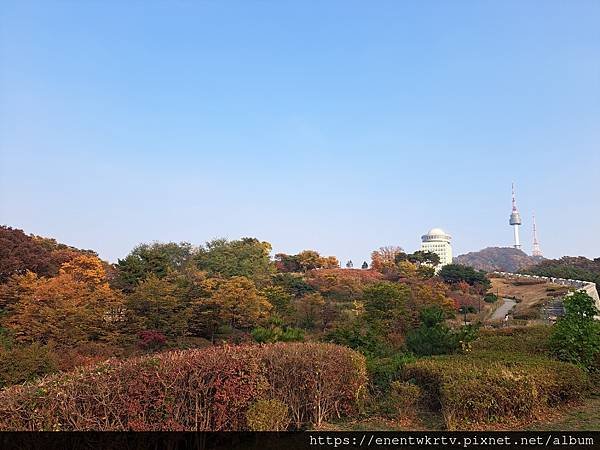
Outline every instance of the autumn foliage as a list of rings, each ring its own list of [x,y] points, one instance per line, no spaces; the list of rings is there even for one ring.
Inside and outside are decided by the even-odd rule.
[[[124,360],[111,360],[98,365],[43,378],[34,383],[14,386],[0,392],[0,430],[138,430],[172,430],[215,431],[248,429],[247,412],[258,400],[276,400],[287,407],[294,427],[299,428],[310,424],[318,425],[325,420],[356,412],[357,402],[365,391],[366,373],[364,358],[352,350],[330,344],[279,344],[261,346],[213,347],[200,350],[176,351]]]
[[[104,266],[97,257],[90,255],[81,255],[62,265],[57,276],[50,278],[40,277],[30,271],[11,280],[14,286],[8,307],[10,312],[6,325],[18,342],[37,342],[41,343],[60,342],[64,345],[71,346],[90,341],[108,342],[115,337],[123,311],[123,297],[109,287]]]

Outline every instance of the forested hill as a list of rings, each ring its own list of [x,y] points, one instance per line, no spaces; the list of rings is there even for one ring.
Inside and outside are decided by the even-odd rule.
[[[454,263],[469,266],[479,270],[483,270],[487,272],[495,271],[516,272],[537,264],[544,259],[530,256],[521,250],[508,247],[489,247],[477,252],[473,252],[458,256],[454,259]]]
[[[23,274],[28,270],[40,276],[53,276],[57,274],[61,265],[79,255],[86,255],[97,256],[96,252],[89,250],[83,250],[58,242],[54,239],[24,233],[22,230],[5,226],[0,226],[0,284],[6,281],[13,275]]]
[[[596,258],[592,260],[581,256],[576,257],[565,256],[559,259],[548,259],[543,261],[538,264],[523,271],[525,273],[536,275],[580,280],[593,282],[600,285],[600,258]]]

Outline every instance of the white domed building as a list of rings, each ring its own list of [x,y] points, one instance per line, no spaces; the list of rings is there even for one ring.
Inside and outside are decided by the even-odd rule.
[[[440,263],[437,268],[438,270],[443,266],[452,263],[453,255],[452,257],[451,236],[440,228],[433,228],[426,234],[421,237],[422,241],[421,250],[436,253],[440,258]]]

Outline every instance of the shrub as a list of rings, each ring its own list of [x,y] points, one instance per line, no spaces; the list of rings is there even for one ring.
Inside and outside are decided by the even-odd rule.
[[[369,357],[386,356],[392,353],[392,346],[378,330],[370,324],[361,321],[356,319],[351,319],[348,321],[338,324],[338,326],[327,334],[327,338],[333,343],[349,347],[360,352]]]
[[[0,392],[0,430],[68,430],[75,431],[172,430],[209,431],[243,430],[247,423],[246,411],[256,400],[275,399],[289,406],[297,427],[319,423],[333,415],[353,412],[366,383],[364,358],[348,349],[329,344],[279,344],[264,346],[212,347],[202,349],[168,352],[156,355],[119,360],[112,360],[93,366],[79,368],[72,372],[49,376],[30,384],[15,386]]]
[[[139,333],[138,337],[139,339],[139,346],[144,349],[149,350],[156,350],[162,347],[166,344],[166,336],[162,333],[158,331],[152,330],[147,330]]]
[[[366,392],[367,375],[364,356],[349,349],[332,344],[312,343],[279,343],[268,346],[260,347],[259,353],[265,366],[269,385],[269,398],[276,398],[289,406],[292,420],[297,429],[308,423],[318,426],[326,419],[335,416],[349,415],[356,412],[360,400]]]
[[[289,342],[300,341],[304,341],[304,332],[302,329],[290,327],[274,325],[268,328],[262,327],[254,328],[251,333],[254,340],[259,343]]]
[[[414,415],[414,414],[420,403],[422,395],[422,389],[418,385],[407,382],[395,381],[390,384],[389,399],[389,403],[393,408],[393,412],[395,416],[402,416],[404,417]]]
[[[589,370],[594,369],[596,359],[600,353],[600,322],[593,319],[598,312],[593,299],[583,291],[579,291],[564,299],[564,304],[566,312],[564,317],[560,318],[554,326],[550,340],[550,344],[552,351],[559,359],[577,364]]]
[[[418,328],[409,332],[406,338],[406,344],[409,350],[418,355],[436,355],[453,353],[459,350],[468,350],[471,341],[475,339],[477,334],[477,328],[471,326],[463,327],[459,330],[452,330],[443,323],[444,317],[443,311],[439,307],[425,308],[421,313],[421,326]]]
[[[494,303],[498,300],[498,296],[495,294],[491,293],[487,293],[484,297],[484,301],[487,303]]]
[[[532,419],[548,407],[580,398],[586,393],[589,387],[589,380],[585,372],[573,365],[543,358],[494,352],[480,352],[472,355],[459,357],[443,356],[420,360],[407,365],[404,374],[405,379],[413,379],[423,390],[423,396],[429,407],[441,411],[447,430],[471,428],[478,424]]]
[[[473,342],[472,347],[475,352],[484,350],[512,353],[521,353],[536,356],[549,355],[549,346],[548,341],[552,328],[545,325],[540,326],[518,327],[503,328],[494,330],[484,329],[480,330],[478,338]]]
[[[374,397],[370,397],[371,401],[369,405],[371,414],[380,415],[393,419],[414,417],[421,402],[422,390],[419,386],[409,382],[393,381],[388,387],[389,389],[385,394]]]
[[[34,343],[29,345],[0,349],[0,388],[32,380],[40,376],[58,371],[59,362],[58,358],[52,347],[48,345],[42,345]]]
[[[379,394],[388,391],[391,383],[399,379],[402,373],[402,369],[406,363],[416,361],[413,356],[402,354],[395,354],[388,357],[368,357],[366,361],[371,387],[374,392]]]
[[[280,401],[275,399],[269,400],[259,400],[250,406],[246,413],[247,424],[250,431],[284,431],[288,428],[290,421],[288,409],[287,405]]]

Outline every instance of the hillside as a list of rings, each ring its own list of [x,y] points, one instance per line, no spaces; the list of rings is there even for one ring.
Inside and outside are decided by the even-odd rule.
[[[592,260],[581,256],[577,257],[564,256],[563,258],[550,260],[546,259],[533,266],[528,268],[523,272],[535,275],[552,277],[556,277],[588,281],[600,284],[600,258],[596,258]]]
[[[454,263],[469,266],[479,270],[483,270],[488,272],[495,271],[516,272],[539,263],[543,258],[529,256],[521,250],[507,247],[489,247],[477,252],[471,252],[454,258]]]

